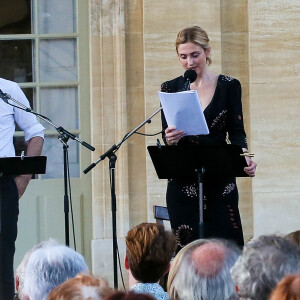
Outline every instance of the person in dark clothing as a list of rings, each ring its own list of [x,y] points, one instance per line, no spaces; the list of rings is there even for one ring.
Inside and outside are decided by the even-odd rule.
[[[244,129],[241,96],[241,85],[238,80],[226,75],[212,73],[208,67],[211,63],[209,40],[206,32],[197,26],[184,29],[178,33],[176,41],[176,49],[179,60],[185,70],[194,70],[197,75],[196,80],[190,84],[190,90],[197,90],[210,134],[199,136],[186,136],[182,130],[178,130],[173,126],[168,126],[162,110],[163,139],[166,145],[174,146],[178,144],[191,143],[203,144],[207,143],[215,145],[229,143],[240,145],[244,152],[248,152],[246,136]],[[217,177],[204,174],[204,238],[223,238],[235,241],[240,247],[244,244],[242,228],[238,206],[238,192],[235,178],[229,177]],[[166,199],[172,228],[176,235],[179,248],[184,246],[199,237],[199,207],[198,184],[196,180],[183,182],[182,180],[170,179],[168,183]],[[161,92],[174,93],[185,89],[185,77],[181,76],[161,84]],[[243,170],[251,177],[255,176],[256,163],[246,156],[248,166]]]

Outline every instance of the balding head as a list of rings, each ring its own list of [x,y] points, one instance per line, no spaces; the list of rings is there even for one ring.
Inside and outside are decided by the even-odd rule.
[[[171,298],[178,299],[207,299],[211,300],[216,299],[235,299],[237,296],[235,292],[235,288],[230,275],[230,269],[236,261],[240,252],[238,248],[225,241],[215,240],[197,240],[183,248],[177,255],[171,266],[168,283],[168,291]]]
[[[226,252],[226,248],[222,244],[214,242],[210,242],[199,247],[194,250],[191,254],[191,260],[193,264],[199,275],[204,276],[211,277],[215,277],[221,270],[223,266]]]

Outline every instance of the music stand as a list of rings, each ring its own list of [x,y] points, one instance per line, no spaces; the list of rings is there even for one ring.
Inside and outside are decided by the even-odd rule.
[[[45,156],[19,156],[15,157],[6,157],[0,158],[0,178],[3,176],[13,175],[30,174],[45,174],[46,168],[46,163],[47,157]],[[2,200],[0,196],[0,198],[0,233],[1,231],[1,202]]]
[[[203,177],[205,173],[217,177],[245,177],[249,176],[243,170],[247,165],[245,158],[240,155],[243,154],[241,146],[229,144],[215,145],[184,144],[176,146],[148,146],[147,148],[159,179],[166,179],[193,180],[198,182],[199,190],[199,238],[204,238],[203,205]]]
[[[0,158],[0,177],[3,175],[11,175],[32,174],[45,174],[46,168],[46,163],[47,157],[45,156],[19,156],[15,157],[6,157]]]

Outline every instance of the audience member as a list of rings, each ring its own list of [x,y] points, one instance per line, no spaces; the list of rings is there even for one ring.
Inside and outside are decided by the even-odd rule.
[[[294,244],[295,242],[297,246],[300,247],[300,230],[298,230],[293,232],[292,232],[285,236],[285,238],[286,238],[294,242]]]
[[[210,239],[201,239],[193,242],[185,246],[176,256],[171,266],[168,281],[168,292],[171,299],[217,300],[238,299],[237,295],[235,291],[235,287],[230,275],[230,269],[234,264],[238,258],[240,251],[236,246],[226,241]]]
[[[300,298],[300,275],[288,275],[282,279],[277,285],[274,291],[273,291],[269,300],[299,300]]]
[[[118,291],[109,296],[104,298],[104,300],[155,300],[155,298],[148,294],[137,293],[133,291],[126,292],[120,291]]]
[[[15,281],[16,287],[16,291],[18,292],[18,296],[16,299],[22,300],[26,300],[25,294],[24,291],[24,281],[25,269],[29,259],[32,253],[36,250],[41,248],[46,247],[49,245],[53,245],[58,244],[56,240],[52,239],[48,239],[50,240],[45,241],[33,246],[31,249],[26,252],[21,262],[17,268],[16,271]]]
[[[82,255],[68,247],[63,245],[50,245],[48,246],[34,251],[31,255],[26,266],[24,282],[24,291],[29,300],[45,300],[52,289],[53,289],[67,280],[75,276],[79,273],[88,272],[88,267]]]
[[[174,235],[170,232],[165,230],[163,225],[151,223],[143,223],[129,230],[126,239],[126,244],[125,267],[129,274],[129,285],[130,289],[138,293],[148,293],[160,300],[168,299],[168,295],[157,282],[164,274],[168,272],[170,265],[170,261],[176,248],[176,241]]]
[[[110,288],[108,282],[104,279],[96,278],[92,275],[84,274],[78,274],[77,276],[66,281],[51,291],[47,299],[48,300],[100,300],[107,296],[111,295],[114,292],[112,288]]]
[[[265,235],[251,241],[246,245],[244,247],[243,252],[234,266],[231,270],[231,274],[237,288],[240,299],[248,299],[263,300],[268,299],[272,290],[276,287],[277,283],[287,274],[294,274],[300,272],[300,252],[295,244],[282,237],[275,235]]]

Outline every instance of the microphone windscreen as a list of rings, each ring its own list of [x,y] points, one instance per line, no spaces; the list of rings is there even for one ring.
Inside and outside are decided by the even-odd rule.
[[[187,80],[191,81],[189,82],[191,83],[195,81],[197,77],[197,73],[193,70],[187,70],[186,72],[185,70],[184,77],[185,81]]]

